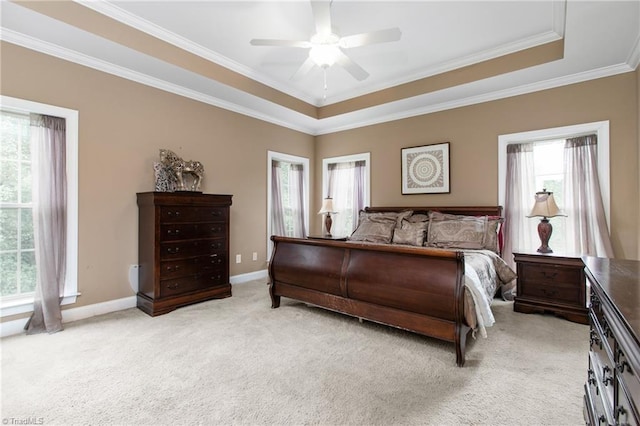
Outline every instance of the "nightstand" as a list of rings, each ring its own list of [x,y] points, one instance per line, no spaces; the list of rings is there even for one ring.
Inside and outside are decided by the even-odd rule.
[[[585,324],[589,323],[586,305],[586,290],[584,265],[580,257],[574,256],[567,256],[553,253],[543,254],[535,252],[513,254],[517,267],[517,295],[514,302],[514,311],[523,313],[550,312],[574,322]]]

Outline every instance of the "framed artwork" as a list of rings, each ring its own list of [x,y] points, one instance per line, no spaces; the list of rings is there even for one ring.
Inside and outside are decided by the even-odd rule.
[[[450,193],[449,141],[444,143],[415,147],[405,148],[401,149],[402,174],[402,194]]]

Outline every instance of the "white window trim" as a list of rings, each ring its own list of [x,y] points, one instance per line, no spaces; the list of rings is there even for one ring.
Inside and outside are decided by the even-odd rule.
[[[36,113],[64,118],[66,122],[66,151],[67,195],[67,260],[65,290],[62,305],[75,303],[78,294],[78,131],[79,115],[78,111],[74,110],[6,96],[0,96],[0,107],[6,109],[24,113]],[[14,298],[4,301],[0,299],[0,316],[3,317],[33,311],[33,295],[20,298]]]
[[[310,212],[309,207],[309,188],[310,181],[309,160],[308,158],[272,151],[268,151],[267,160],[267,242],[267,262],[270,262],[272,251],[272,243],[269,237],[272,235],[271,228],[271,223],[272,205],[271,200],[272,196],[271,192],[272,184],[272,162],[273,160],[299,164],[303,164],[304,172],[304,189],[303,200],[305,211],[304,224],[305,222],[305,228],[309,233],[309,216]]]
[[[328,185],[328,170],[329,164],[343,163],[348,162],[365,161],[365,206],[370,206],[370,152],[363,153],[327,158],[323,158],[322,181],[322,185],[323,189],[322,198],[327,197]]]
[[[507,148],[508,144],[540,141],[544,140],[563,139],[570,137],[575,137],[575,135],[596,133],[598,138],[597,149],[597,161],[599,180],[608,229],[610,230],[610,165],[609,148],[610,144],[609,133],[609,120],[597,122],[587,123],[561,127],[501,135],[498,138],[498,168],[498,187],[499,191],[498,198],[499,205],[504,206],[505,202],[506,182]]]

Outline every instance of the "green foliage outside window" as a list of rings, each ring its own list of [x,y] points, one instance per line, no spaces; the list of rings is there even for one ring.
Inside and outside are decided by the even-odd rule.
[[[0,296],[10,296],[33,292],[35,288],[36,278],[36,271],[32,209],[31,153],[30,148],[30,125],[28,116],[3,111],[0,115],[1,130],[0,149]]]

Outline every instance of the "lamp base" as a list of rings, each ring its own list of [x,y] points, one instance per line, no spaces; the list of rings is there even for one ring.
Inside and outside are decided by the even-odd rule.
[[[553,228],[548,219],[545,216],[538,225],[538,234],[541,241],[541,246],[537,250],[537,252],[542,253],[553,253],[552,249],[548,245],[549,240],[552,233]]]
[[[331,234],[332,221],[331,214],[328,212],[327,211],[325,218],[325,229],[326,231],[325,236],[329,237],[333,236]]]

